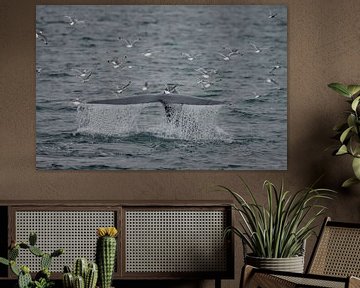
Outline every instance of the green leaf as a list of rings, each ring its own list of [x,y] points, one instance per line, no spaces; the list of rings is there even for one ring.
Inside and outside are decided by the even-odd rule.
[[[348,153],[348,149],[347,149],[346,145],[342,145],[338,150],[336,153],[336,155],[343,155]]]
[[[351,126],[355,126],[356,124],[356,116],[352,113],[350,114],[349,115],[347,119],[347,123],[349,127]]]
[[[348,90],[347,86],[340,83],[330,83],[332,84],[328,84],[328,87],[332,89],[343,96],[350,98],[351,96],[350,92]]]
[[[350,95],[353,96],[358,94],[359,92],[360,94],[360,85],[348,85],[347,87],[347,91],[348,90]]]
[[[10,261],[10,267],[12,271],[15,275],[19,276],[20,272],[21,272],[20,268],[17,266],[15,261]]]
[[[5,258],[1,257],[0,258],[0,263],[5,265],[9,265],[9,260]]]
[[[356,178],[360,180],[360,158],[357,158],[355,156],[352,162],[352,166],[354,173],[356,177]]]
[[[359,104],[360,98],[360,96],[356,97],[352,102],[351,107],[353,111],[357,111],[356,110]]]
[[[352,126],[350,127],[349,127],[341,134],[340,139],[341,143],[345,143],[344,142],[346,139],[350,131],[352,130],[353,126]]]
[[[343,188],[347,188],[353,185],[358,184],[360,183],[360,180],[355,177],[351,177],[353,178],[350,178],[343,182],[342,186]]]

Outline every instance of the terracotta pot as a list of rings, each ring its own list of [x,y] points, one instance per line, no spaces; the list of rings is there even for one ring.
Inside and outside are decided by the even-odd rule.
[[[281,271],[294,272],[303,273],[304,271],[304,256],[298,256],[286,258],[269,258],[257,257],[249,255],[246,255],[245,259],[245,263],[252,266],[260,268],[273,270],[277,271]]]

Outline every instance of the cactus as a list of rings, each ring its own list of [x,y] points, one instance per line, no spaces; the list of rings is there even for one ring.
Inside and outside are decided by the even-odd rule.
[[[63,253],[63,249],[59,249],[50,254],[49,253],[45,253],[39,248],[35,246],[37,237],[35,233],[30,233],[29,240],[29,244],[23,242],[17,243],[12,240],[8,252],[8,259],[0,257],[0,263],[10,266],[11,271],[18,277],[18,284],[19,288],[40,287],[50,287],[53,282],[50,281],[50,273],[49,268],[53,257],[59,256]],[[16,262],[20,249],[28,250],[29,252],[38,257],[41,257],[41,271],[38,272],[35,277],[35,281],[32,280],[29,267],[25,266],[19,267]]]
[[[74,286],[74,275],[73,277],[72,273],[64,273],[62,278],[63,286],[65,288],[73,288]]]
[[[97,228],[97,235],[100,237],[97,239],[96,254],[96,259],[99,271],[99,283],[100,288],[110,288],[111,286],[112,276],[114,269],[116,254],[116,239],[117,231],[115,227],[108,227],[104,228]]]
[[[85,285],[84,280],[82,276],[77,275],[77,276],[74,277],[73,286],[75,288],[85,288]]]
[[[34,255],[38,257],[42,257],[44,253],[37,247],[35,246],[30,245],[32,246],[28,246],[30,247],[28,248],[30,252]]]
[[[69,266],[64,266],[63,279],[63,284],[64,288],[78,288],[74,285],[76,280],[78,286],[84,285],[83,288],[95,288],[97,283],[98,275],[98,269],[96,263],[92,263],[87,264],[88,262],[86,258],[77,258],[74,264],[74,271],[72,274]],[[80,279],[81,277],[82,281]]]
[[[74,272],[75,276],[81,276],[84,280],[85,278],[86,273],[88,266],[88,262],[86,258],[78,258],[75,262],[74,268]]]
[[[9,260],[13,260],[15,261],[19,254],[19,247],[17,244],[16,246],[8,251],[8,256]]]
[[[32,232],[31,232],[29,236],[29,243],[31,246],[35,246],[37,241],[37,237],[36,233]]]
[[[22,266],[21,269],[18,280],[18,284],[19,288],[28,288],[31,283],[32,283],[32,279],[30,273],[30,269],[26,266]]]
[[[19,267],[17,266],[15,261],[13,260],[12,259],[9,263],[10,267],[12,271],[15,275],[19,276],[19,275],[21,271]]]
[[[45,268],[49,269],[51,264],[52,258],[50,254],[46,253],[44,253],[41,258],[41,262],[40,263],[41,269],[45,269]]]
[[[98,277],[98,267],[96,263],[89,263],[85,278],[85,288],[95,288],[96,286],[97,281]]]

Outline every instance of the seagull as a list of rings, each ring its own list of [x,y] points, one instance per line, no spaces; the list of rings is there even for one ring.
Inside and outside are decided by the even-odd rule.
[[[68,15],[65,16],[63,17],[68,19],[68,24],[71,26],[73,26],[77,24],[83,24],[86,22],[82,20],[79,20],[70,16],[66,16]]]
[[[74,106],[79,106],[81,103],[80,99],[78,98],[77,98],[71,102]]]
[[[131,41],[127,39],[120,37],[119,36],[119,40],[124,42],[126,47],[128,48],[132,48],[136,42],[140,41],[141,39],[139,38],[133,41]]]
[[[178,84],[166,84],[166,87],[163,93],[166,94],[176,94],[178,93],[176,89],[176,86],[177,88]]]
[[[238,55],[239,53],[242,57],[243,55],[244,54],[240,53],[239,49],[235,48],[225,47],[222,49],[225,49],[229,51],[228,57],[229,55],[229,57],[233,55]]]
[[[270,69],[269,74],[273,74],[275,70],[279,69],[282,67],[280,65],[277,65],[273,66],[271,70]]]
[[[218,55],[219,53],[220,57],[221,55],[224,61],[229,61],[231,56],[236,55],[240,54],[239,53],[237,49],[236,48],[236,52],[235,50],[225,55],[225,54],[218,52],[217,53]]]
[[[277,17],[278,13],[274,12],[273,12],[269,9],[268,19],[273,19]]]
[[[271,84],[275,84],[273,85],[279,86],[279,83],[275,80],[272,78],[267,78],[266,81],[266,83]]]
[[[214,82],[219,82],[223,80],[221,79],[219,79],[215,81],[210,81],[207,79],[200,79],[197,83],[197,84],[201,84],[201,85],[203,89],[209,88],[212,85],[216,83]]]
[[[202,79],[198,81],[197,84],[201,84],[203,89],[209,88],[210,87],[212,83],[206,80]]]
[[[265,50],[269,48],[260,48],[253,43],[250,43],[250,47],[251,45],[254,49],[253,53],[254,52],[257,53],[261,53],[264,49]]]
[[[113,65],[113,68],[116,69],[120,67],[120,66],[124,64],[124,61],[120,60],[119,57],[113,57],[113,58],[108,60],[107,62]],[[123,58],[125,60],[127,58],[126,54]],[[128,68],[132,68],[132,65],[131,67],[129,66]]]
[[[36,73],[39,74],[41,73],[42,69],[41,67],[36,67]]]
[[[256,92],[252,92],[253,96],[254,94],[254,99],[257,99],[262,96],[262,95]]]
[[[217,70],[215,69],[213,69],[207,70],[203,68],[199,68],[194,70],[201,73],[203,78],[208,79],[209,79],[211,74],[217,74]]]
[[[46,46],[48,43],[47,37],[42,33],[44,32],[40,30],[36,30],[36,39],[38,39],[44,42]]]
[[[192,61],[194,60],[196,55],[192,55],[188,53],[182,53],[182,57],[183,56],[187,58],[187,60]]]
[[[116,94],[120,94],[128,88],[132,82],[133,81],[128,81],[128,83],[122,86],[123,87],[117,86],[117,90],[115,92]]]
[[[148,82],[145,82],[143,88],[142,86],[142,91],[147,91],[148,89]]]
[[[148,50],[142,54],[146,57],[151,57],[153,52],[150,50]]]
[[[92,76],[92,71],[91,71],[87,69],[80,70],[78,69],[72,69],[72,70],[77,72],[79,74],[75,75],[75,76],[83,80],[83,82],[85,82],[89,81],[91,76]]]

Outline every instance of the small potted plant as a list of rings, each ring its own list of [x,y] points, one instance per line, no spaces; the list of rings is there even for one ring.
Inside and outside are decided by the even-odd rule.
[[[315,222],[324,212],[326,208],[318,204],[318,200],[325,199],[331,199],[331,195],[334,191],[327,189],[322,189],[306,188],[294,193],[285,190],[283,185],[278,189],[274,184],[267,180],[263,183],[267,196],[267,201],[266,205],[260,204],[256,199],[253,193],[243,180],[246,192],[252,201],[246,201],[245,198],[238,193],[224,186],[220,186],[222,190],[229,192],[234,198],[236,202],[233,206],[240,216],[239,227],[232,226],[226,229],[226,233],[231,232],[240,237],[246,250],[250,250],[250,253],[244,255],[246,264],[261,268],[302,273],[304,266],[304,248],[305,242],[314,232],[316,226]]]
[[[337,134],[340,144],[338,148],[334,151],[334,155],[350,155],[352,158],[352,168],[355,175],[343,182],[342,187],[348,187],[354,184],[360,183],[360,109],[359,105],[360,99],[360,85],[346,85],[339,83],[332,83],[327,86],[339,94],[347,98],[347,102],[351,105],[350,109],[347,113],[347,118],[345,122],[338,125],[334,128]]]
[[[21,242],[17,243],[15,242],[11,243],[8,253],[8,258],[0,257],[0,263],[5,265],[10,266],[11,271],[18,277],[18,288],[49,288],[54,286],[54,282],[50,280],[50,267],[53,258],[62,255],[64,251],[63,249],[58,249],[50,253],[43,252],[36,244],[37,240],[37,235],[34,233],[30,233],[29,239],[29,243]],[[19,265],[16,261],[19,255],[20,249],[28,250],[33,255],[40,258],[40,267],[41,269],[38,273],[37,272],[33,280],[30,272],[30,268],[25,265]]]

